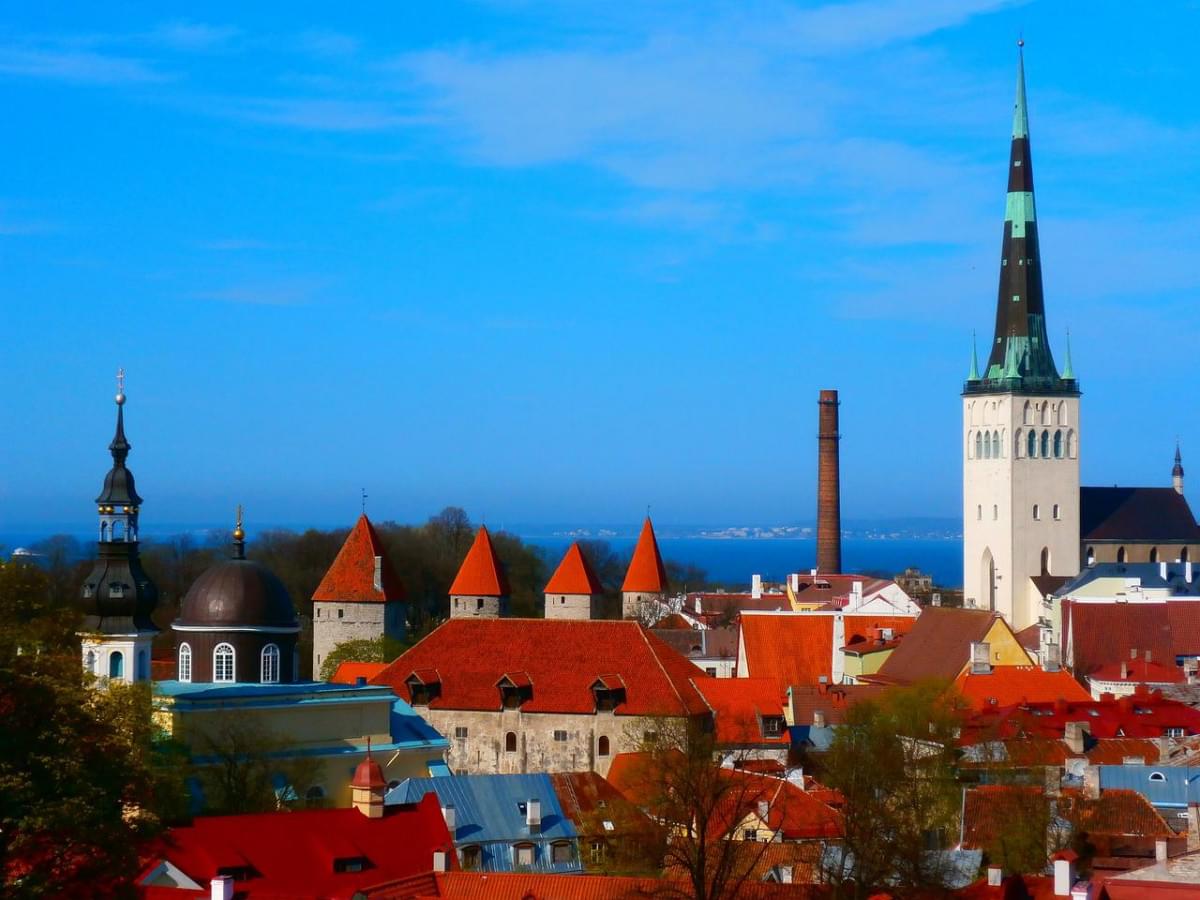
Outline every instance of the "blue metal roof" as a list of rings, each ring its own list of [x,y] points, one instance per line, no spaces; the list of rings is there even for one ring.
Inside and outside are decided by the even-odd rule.
[[[1153,806],[1185,809],[1189,803],[1200,803],[1200,768],[1186,767],[1131,765],[1100,765],[1100,789],[1131,789],[1144,796]]]
[[[459,851],[468,846],[479,846],[481,851],[480,868],[484,871],[504,871],[573,872],[583,870],[578,854],[578,833],[560,805],[549,774],[529,774],[457,776],[407,779],[386,794],[386,805],[417,802],[428,792],[436,792],[440,805],[455,807],[455,844]],[[532,835],[526,824],[526,805],[530,799],[538,799],[541,807],[541,829]],[[534,845],[532,865],[519,865],[516,856],[518,844]],[[554,863],[552,844],[569,842],[569,860]]]

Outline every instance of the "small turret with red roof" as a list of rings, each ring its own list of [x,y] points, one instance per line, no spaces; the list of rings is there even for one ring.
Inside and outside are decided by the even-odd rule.
[[[468,551],[450,588],[450,618],[496,618],[507,613],[510,590],[503,566],[498,559],[486,526],[481,526],[471,547]]]
[[[584,620],[601,618],[600,608],[603,598],[604,589],[594,570],[584,554],[578,542],[573,542],[567,550],[562,560],[545,588],[545,618],[550,619],[563,619]]]
[[[364,512],[359,518],[313,596],[313,677],[318,677],[326,657],[340,644],[346,641],[387,637],[402,640],[406,632],[406,592],[389,559],[378,533]]]
[[[381,818],[384,813],[384,803],[387,785],[382,768],[372,757],[370,743],[368,739],[367,755],[356,767],[351,782],[353,807],[369,818]]]
[[[644,620],[655,618],[654,611],[665,599],[668,588],[668,581],[651,520],[647,515],[622,587],[622,618]]]

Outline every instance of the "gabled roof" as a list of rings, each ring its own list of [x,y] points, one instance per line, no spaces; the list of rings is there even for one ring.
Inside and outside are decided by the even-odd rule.
[[[507,597],[510,592],[504,568],[496,556],[489,533],[486,526],[481,526],[470,549],[469,549],[449,590],[451,596]]]
[[[595,705],[592,686],[599,678],[613,676],[626,688],[625,700],[615,709],[618,715],[703,715],[709,709],[692,681],[707,676],[635,621],[600,620],[588,621],[529,619],[449,619],[391,663],[372,683],[389,685],[400,698],[411,699],[406,681],[412,672],[437,668],[441,692],[429,702],[432,709],[500,710],[501,696],[496,684],[505,673],[526,672],[533,686],[530,697],[521,704],[524,712],[594,713]]]
[[[821,675],[831,679],[834,647],[833,637],[835,613],[786,613],[775,615],[764,613],[743,615],[740,620],[741,638],[745,652],[744,662],[748,676],[774,678],[781,692],[792,684],[817,684]],[[909,616],[887,616],[844,614],[844,641],[839,641],[839,646],[852,640],[855,635],[867,635],[875,628],[891,628],[897,632],[909,631],[919,620]],[[899,654],[904,642],[895,652]]]
[[[1090,693],[1065,670],[1048,672],[1037,666],[996,666],[988,674],[972,674],[968,668],[955,681],[955,689],[976,708],[1004,707],[1027,702],[1052,702],[1060,698],[1070,701],[1086,701],[1091,699]]]
[[[1089,735],[1094,738],[1151,738],[1164,735],[1171,728],[1183,729],[1184,734],[1200,734],[1200,711],[1164,697],[1158,692],[1138,688],[1133,694],[1116,698],[1104,694],[1101,700],[1071,701],[1062,698],[1052,702],[1029,702],[1004,708],[992,707],[976,711],[964,725],[962,743],[967,744],[995,738],[1028,737],[1062,738],[1069,722],[1086,722]]]
[[[1136,657],[1144,660],[1148,650],[1152,660],[1170,664],[1179,656],[1200,655],[1200,602],[1186,600],[1130,603],[1098,603],[1066,599],[1061,603],[1064,640],[1064,657],[1078,677],[1087,676],[1105,664],[1130,661]]]
[[[1080,532],[1082,541],[1172,542],[1177,543],[1200,541],[1200,530],[1185,497],[1170,487],[1084,487],[1080,488]]]
[[[858,702],[877,698],[889,688],[882,685],[872,684],[830,685],[825,684],[803,684],[789,686],[794,726],[806,726],[812,723],[816,712],[822,713],[827,726],[841,724],[850,708]]]
[[[573,823],[579,834],[609,836],[616,834],[645,833],[653,831],[655,827],[650,819],[598,773],[590,771],[550,774],[550,778],[564,813]]]
[[[146,846],[142,855],[148,862],[138,879],[139,891],[144,895],[156,889],[144,883],[164,859],[205,888],[224,866],[248,870],[251,877],[234,879],[237,897],[348,898],[360,887],[430,871],[435,849],[449,849],[450,839],[435,795],[426,795],[416,803],[388,808],[383,818],[371,819],[352,808],[322,809],[230,816],[196,817],[190,825],[171,828]],[[339,858],[358,858],[367,860],[362,871],[334,871]]]
[[[621,589],[623,592],[666,593],[668,584],[665,568],[659,550],[651,521],[647,515]]]
[[[361,514],[313,595],[313,601],[383,602],[405,599],[405,590],[393,568],[378,534],[366,515]],[[376,558],[380,559],[380,589],[375,586]]]
[[[774,678],[697,678],[696,686],[714,712],[717,743],[731,745],[764,744],[787,744],[790,740],[782,727],[778,735],[769,736],[763,733],[763,717],[784,719],[784,696]]]
[[[983,641],[994,623],[1003,617],[992,611],[939,607],[926,607],[904,639],[881,667],[878,674],[893,683],[912,683],[927,679],[954,679],[970,661],[970,643]]]
[[[338,666],[330,680],[331,683],[354,685],[360,677],[369,680],[385,668],[387,664],[380,662],[365,662],[343,661]]]
[[[1186,682],[1186,677],[1180,668],[1174,665],[1166,665],[1152,660],[1148,661],[1142,658],[1119,663],[1113,662],[1095,669],[1088,677],[1090,681],[1121,682],[1151,684],[1177,684]]]
[[[566,594],[589,595],[601,594],[604,590],[591,565],[583,553],[578,542],[573,542],[568,548],[562,560],[544,589],[546,594]]]

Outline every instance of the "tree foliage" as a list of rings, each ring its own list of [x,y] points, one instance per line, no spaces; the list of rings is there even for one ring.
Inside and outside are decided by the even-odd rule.
[[[407,643],[385,637],[371,639],[356,639],[340,643],[329,653],[322,664],[319,675],[319,681],[330,681],[341,662],[389,663],[404,651]]]
[[[944,888],[950,874],[947,856],[938,852],[946,847],[959,811],[961,792],[955,776],[956,736],[959,721],[959,699],[940,682],[890,690],[879,699],[861,702],[850,708],[822,762],[822,781],[845,797],[841,854],[830,855],[824,876],[845,897],[866,898],[879,889],[907,890]]]

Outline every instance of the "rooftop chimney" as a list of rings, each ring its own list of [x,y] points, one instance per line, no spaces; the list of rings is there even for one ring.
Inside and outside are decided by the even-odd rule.
[[[838,394],[836,390],[821,390],[819,397],[817,547],[817,569],[826,573],[842,573],[840,499]]]
[[[1070,897],[1072,887],[1075,881],[1075,868],[1073,859],[1055,858],[1054,863],[1054,896],[1059,897]]]
[[[433,871],[436,873],[443,873],[447,872],[447,852],[443,849],[434,850],[433,857]]]
[[[999,887],[1002,883],[1002,870],[1000,866],[994,865],[990,865],[987,869],[987,884],[991,887]]]
[[[931,605],[935,607],[940,607],[942,602],[941,592],[933,592],[931,599]]]
[[[815,710],[813,714],[813,722],[812,727],[817,728],[824,728],[826,725],[826,720],[824,712],[821,710]]]
[[[1060,670],[1061,666],[1059,647],[1058,643],[1049,643],[1045,645],[1042,663],[1043,670],[1047,672],[1056,672]]]
[[[1158,839],[1155,843],[1155,854],[1156,862],[1166,862],[1168,858],[1168,843],[1166,839]]]
[[[793,867],[790,865],[781,865],[778,867],[779,879],[780,883],[785,884],[789,884],[793,883]]]
[[[220,875],[213,878],[210,883],[210,896],[211,900],[232,900],[234,893],[234,879],[227,875]]]
[[[1120,677],[1122,681],[1127,680],[1129,676],[1129,670],[1128,663],[1123,661],[1121,665]]]
[[[971,652],[971,674],[991,674],[992,668],[990,657],[990,644],[987,642],[972,642],[970,646]]]
[[[527,801],[526,816],[526,823],[530,834],[538,834],[541,830],[541,822],[540,799],[532,798]]]
[[[456,837],[456,807],[452,804],[448,804],[442,807],[443,817],[448,831],[452,839]]]
[[[1075,721],[1065,723],[1063,739],[1072,753],[1078,755],[1083,754],[1085,750],[1085,737],[1090,731],[1089,724],[1085,721]]]
[[[770,808],[769,802],[765,800],[759,800],[757,806],[757,813],[759,818],[765,823],[768,819]]]
[[[751,592],[753,599],[759,599],[762,595],[762,576],[759,574],[752,575]]]
[[[382,556],[374,556],[374,565],[373,586],[375,591],[382,591]]]

